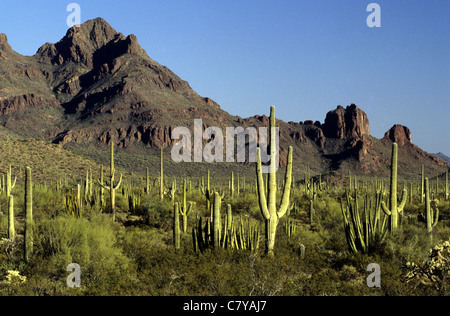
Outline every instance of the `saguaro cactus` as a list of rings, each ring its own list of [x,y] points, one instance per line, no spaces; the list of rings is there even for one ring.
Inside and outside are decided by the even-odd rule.
[[[426,219],[427,233],[431,236],[433,228],[437,225],[439,218],[439,211],[437,207],[437,202],[435,201],[431,201],[429,183],[429,179],[425,177],[425,199],[426,215],[425,213]],[[434,215],[433,213],[433,208],[435,211]]]
[[[9,165],[9,170],[7,171],[6,182],[6,189],[7,197],[9,197],[11,193],[11,190],[14,188],[16,183],[17,177],[14,178],[14,181],[12,181],[12,178],[11,165]]]
[[[187,192],[187,181],[188,180],[184,179],[183,184],[183,204],[180,210],[180,214],[182,215],[183,219],[183,232],[186,233],[187,229],[187,217],[190,213],[193,207],[193,202],[190,202],[188,207],[187,204],[186,194]]]
[[[120,178],[117,184],[116,185],[114,184],[115,180],[115,176],[114,157],[114,144],[115,143],[111,142],[111,155],[110,176],[110,183],[108,186],[100,182],[99,181],[100,186],[104,188],[105,189],[110,191],[110,197],[111,209],[113,216],[112,220],[115,221],[116,214],[115,209],[115,191],[119,188],[122,181],[122,174],[120,174]]]
[[[146,186],[145,191],[148,196],[150,193],[150,183],[149,170],[147,166],[146,171]]]
[[[204,181],[202,176],[202,180],[200,188],[201,192],[205,197],[206,199],[206,206],[207,210],[210,210],[210,204],[212,198],[213,198],[212,194],[213,195],[212,191],[210,188],[210,172],[208,169],[207,176],[207,183],[205,187]]]
[[[11,241],[12,240],[15,238],[15,228],[14,209],[14,200],[13,195],[11,195],[9,196],[8,207],[8,237]]]
[[[407,197],[407,191],[405,188],[403,191],[402,199],[399,206],[397,199],[397,167],[398,147],[396,143],[393,143],[392,148],[391,169],[390,188],[389,207],[388,209],[383,201],[381,205],[383,210],[386,214],[390,216],[390,231],[395,232],[398,228],[398,221],[399,213],[401,213],[406,203]]]
[[[179,249],[180,247],[180,229],[179,210],[179,206],[177,202],[174,205],[174,224],[173,231],[174,245],[175,249]]]
[[[276,200],[277,187],[276,178],[276,166],[278,151],[277,153],[276,138],[276,128],[275,107],[271,106],[270,123],[270,161],[268,181],[268,198],[266,201],[266,197],[264,181],[262,173],[260,148],[257,148],[257,168],[256,172],[257,176],[257,181],[259,204],[261,212],[265,220],[266,244],[266,254],[273,255],[277,225],[278,225],[279,219],[283,217],[288,209],[290,196],[291,186],[292,164],[293,148],[289,147],[285,179],[281,203],[279,208],[277,211]]]
[[[33,224],[32,205],[32,189],[31,168],[29,167],[26,168],[25,189],[25,206],[24,204],[25,212],[25,221],[24,244],[24,259],[27,263],[31,259],[33,251],[33,230],[34,222]]]
[[[214,193],[213,215],[212,221],[213,229],[213,246],[216,250],[220,247],[221,233],[221,220],[220,216],[221,202],[221,197],[218,192]]]

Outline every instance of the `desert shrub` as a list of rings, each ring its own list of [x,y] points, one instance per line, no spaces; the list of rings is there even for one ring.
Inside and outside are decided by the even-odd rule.
[[[82,283],[85,292],[90,294],[99,293],[107,293],[121,292],[121,286],[126,284],[128,278],[133,278],[135,270],[129,258],[125,256],[117,245],[116,232],[108,217],[98,215],[90,220],[83,218],[77,218],[66,216],[62,216],[41,221],[38,227],[39,234],[35,237],[37,252],[42,254],[42,258],[47,262],[47,268],[44,272],[49,278],[64,282],[68,274],[66,270],[67,264],[74,263],[81,265]],[[33,275],[42,273],[34,271]],[[39,266],[35,265],[34,270]],[[103,290],[108,287],[108,291]]]

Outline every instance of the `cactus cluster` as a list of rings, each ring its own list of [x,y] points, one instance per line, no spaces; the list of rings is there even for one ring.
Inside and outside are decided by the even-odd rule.
[[[351,253],[367,253],[378,243],[383,241],[386,237],[388,231],[386,221],[387,223],[387,216],[381,216],[381,203],[382,195],[380,191],[375,194],[375,203],[371,203],[367,193],[364,197],[364,206],[361,213],[358,200],[358,190],[354,190],[354,195],[350,196],[349,192],[346,193],[346,205],[341,199],[341,207],[344,223],[344,229],[349,249]]]
[[[192,231],[192,235],[194,251],[198,251],[203,252],[209,249],[220,249],[218,248],[229,249],[257,251],[259,249],[260,233],[259,227],[248,220],[246,225],[241,216],[239,223],[235,224],[230,204],[227,205],[227,212],[225,218],[225,224],[222,225],[221,211],[222,199],[221,195],[217,192],[214,192],[213,207],[212,217],[207,219],[205,223],[202,217],[197,218],[197,224]]]

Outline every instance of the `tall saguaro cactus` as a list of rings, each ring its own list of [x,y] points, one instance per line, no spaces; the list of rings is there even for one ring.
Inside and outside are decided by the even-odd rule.
[[[14,240],[15,236],[15,226],[14,207],[14,200],[13,195],[11,195],[9,196],[8,207],[8,237],[10,240]]]
[[[187,192],[187,183],[186,179],[184,179],[183,184],[183,202],[182,206],[179,211],[182,216],[183,220],[183,232],[186,233],[187,229],[187,219],[189,214],[193,208],[193,202],[190,202],[188,207],[187,204],[186,194]]]
[[[121,173],[120,178],[117,184],[113,184],[115,183],[115,177],[114,156],[114,144],[115,143],[111,142],[111,155],[110,176],[110,183],[108,186],[100,182],[99,181],[100,186],[104,188],[105,189],[110,191],[110,197],[111,209],[113,216],[113,223],[115,220],[116,215],[115,208],[115,191],[119,188],[122,181],[122,175]]]
[[[428,178],[425,178],[425,208],[426,214],[425,212],[426,220],[427,232],[429,235],[431,239],[432,237],[431,233],[432,235],[433,228],[437,225],[439,218],[439,211],[437,207],[437,202],[435,201],[431,201],[430,195],[429,180]],[[435,213],[433,213],[433,208],[435,211]]]
[[[12,178],[11,165],[9,165],[9,170],[7,171],[6,182],[6,191],[7,197],[9,197],[11,193],[11,191],[15,186],[17,178],[16,176],[14,179],[14,181],[12,181]]]
[[[288,209],[290,196],[292,176],[292,164],[293,148],[289,146],[287,165],[281,203],[279,209],[277,209],[276,201],[277,185],[276,172],[277,168],[276,164],[278,160],[277,157],[278,153],[276,143],[276,128],[275,107],[272,105],[270,112],[270,161],[267,192],[268,198],[267,200],[266,197],[264,181],[262,172],[260,148],[257,148],[257,168],[256,172],[257,176],[257,181],[259,204],[261,212],[265,220],[266,244],[266,254],[273,256],[273,253],[277,226],[280,218],[284,216]]]
[[[390,231],[394,232],[398,229],[399,215],[402,212],[407,200],[407,191],[405,188],[403,191],[402,199],[399,206],[398,204],[397,195],[397,167],[398,147],[396,143],[393,143],[392,148],[391,169],[390,188],[389,207],[388,209],[383,201],[381,205],[386,215],[390,216]]]
[[[176,201],[176,203],[174,203],[174,215],[173,230],[173,234],[174,246],[176,250],[180,249],[180,238],[181,240],[180,233],[180,229],[179,210],[179,205]]]
[[[25,220],[24,243],[24,258],[25,262],[30,261],[33,251],[33,230],[34,222],[33,224],[32,205],[32,189],[31,168],[29,167],[26,168],[25,187],[25,206],[24,204],[25,212]]]

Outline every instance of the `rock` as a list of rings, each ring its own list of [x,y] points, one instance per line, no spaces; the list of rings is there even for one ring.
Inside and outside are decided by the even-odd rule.
[[[48,100],[34,94],[24,94],[24,95],[8,97],[4,98],[0,98],[0,113],[3,115],[11,114],[11,113],[19,111],[23,111],[28,108],[42,107],[48,105],[59,106],[55,99]]]
[[[305,132],[306,136],[312,140],[315,144],[321,148],[324,148],[325,140],[324,134],[321,128],[320,128],[315,125],[307,125],[305,128]]]
[[[387,139],[398,144],[398,146],[403,146],[407,144],[411,143],[411,136],[412,138],[411,132],[408,127],[399,124],[395,124],[392,128],[387,131],[384,136],[384,139]]]
[[[345,146],[349,153],[360,162],[366,157],[370,148],[373,144],[373,141],[368,138],[369,137],[363,136],[360,138],[350,138],[347,142]]]
[[[11,48],[8,42],[8,40],[6,34],[2,33],[0,35],[0,51],[4,51],[11,50]]]
[[[360,138],[364,135],[370,135],[369,123],[366,113],[353,104],[344,109],[342,106],[338,106],[336,110],[331,111],[327,113],[325,121],[322,127],[325,137],[342,139],[347,138]]]

